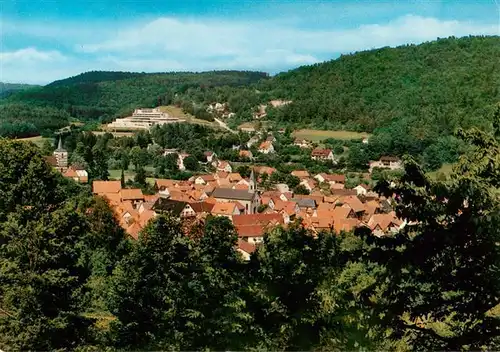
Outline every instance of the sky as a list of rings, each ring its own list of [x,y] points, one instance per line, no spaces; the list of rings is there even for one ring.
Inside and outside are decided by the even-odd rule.
[[[450,36],[483,35],[500,35],[500,0],[370,0],[329,0],[133,0],[0,0],[0,82],[44,84],[91,70],[129,71],[142,72],[198,71],[226,69],[257,70],[273,74],[302,66],[333,59],[342,54],[382,47],[424,42]]]

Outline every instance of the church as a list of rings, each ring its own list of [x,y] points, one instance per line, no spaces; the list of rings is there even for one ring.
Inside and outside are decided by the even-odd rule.
[[[63,148],[62,143],[61,137],[59,137],[58,147],[57,148],[53,153],[56,162],[54,166],[56,169],[62,173],[66,172],[68,168],[68,151]]]
[[[253,214],[257,213],[257,209],[260,204],[260,197],[256,189],[256,180],[254,172],[252,171],[250,177],[248,190],[243,190],[228,188],[220,188],[222,187],[215,188],[210,197],[216,198],[217,202],[237,202],[241,204],[245,209],[244,213],[249,214]]]

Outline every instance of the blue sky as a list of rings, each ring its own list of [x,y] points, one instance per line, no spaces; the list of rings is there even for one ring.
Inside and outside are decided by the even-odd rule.
[[[0,81],[6,82],[45,83],[91,70],[109,70],[151,72],[180,71],[198,71],[218,69],[242,69],[261,70],[274,73],[335,58],[340,54],[380,47],[422,42],[452,35],[458,36],[483,34],[488,35],[500,35],[499,10],[494,0],[361,1],[279,0],[136,0],[132,1],[90,0],[0,0]]]

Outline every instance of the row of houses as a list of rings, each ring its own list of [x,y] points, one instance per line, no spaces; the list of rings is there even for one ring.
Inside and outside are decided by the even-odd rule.
[[[221,171],[211,174],[194,176],[186,181],[159,179],[155,181],[156,195],[144,195],[140,189],[123,189],[119,181],[93,181],[93,193],[105,197],[115,209],[116,215],[121,225],[133,238],[137,238],[139,232],[149,220],[160,214],[168,213],[183,219],[187,223],[197,223],[204,220],[207,216],[223,216],[229,218],[234,225],[239,237],[238,249],[246,258],[263,239],[264,234],[276,226],[286,226],[294,221],[301,221],[303,225],[314,233],[322,231],[350,231],[358,227],[365,227],[370,229],[375,236],[382,236],[399,230],[405,223],[396,217],[392,209],[391,200],[380,197],[366,185],[360,185],[354,189],[345,189],[345,175],[340,175],[323,173],[312,176],[305,171],[295,171],[291,174],[300,178],[302,182],[317,181],[310,195],[296,195],[285,185],[276,185],[275,189],[270,191],[257,191],[257,173],[255,169],[247,179],[239,174]],[[317,186],[320,184],[332,186],[327,194]],[[258,171],[269,172],[274,171],[260,168]]]

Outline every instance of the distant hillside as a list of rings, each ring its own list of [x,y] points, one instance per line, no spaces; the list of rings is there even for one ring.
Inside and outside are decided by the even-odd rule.
[[[407,153],[447,162],[455,160],[459,149],[459,143],[449,136],[458,128],[475,126],[488,130],[492,129],[491,118],[500,98],[500,36],[488,37],[472,37],[443,39],[418,45],[407,45],[395,48],[384,48],[345,55],[336,60],[311,66],[306,66],[278,75],[259,85],[259,90],[274,99],[281,98],[294,102],[278,109],[268,109],[267,118],[281,126],[292,124],[298,127],[311,127],[325,129],[344,129],[374,133],[367,151],[370,158],[375,158],[382,154],[402,155]],[[434,167],[440,163],[435,161]]]
[[[133,108],[141,106],[175,105],[200,118],[209,120],[214,118],[205,110],[208,104],[214,102],[227,102],[230,111],[237,114],[230,122],[234,124],[251,120],[258,106],[272,99],[292,100],[291,104],[278,108],[268,108],[266,118],[280,126],[291,125],[297,128],[340,129],[372,133],[369,151],[372,158],[382,154],[434,155],[451,150],[450,154],[440,159],[447,162],[456,158],[458,145],[450,135],[459,127],[476,126],[490,130],[493,110],[500,101],[500,36],[482,37],[448,38],[421,44],[371,50],[342,56],[335,60],[310,66],[304,66],[270,78],[265,73],[257,72],[223,71],[196,73],[173,73],[153,74],[118,72],[90,72],[53,83],[45,87],[17,92],[2,102],[61,109],[76,118],[106,121],[130,113]]]
[[[418,45],[407,45],[394,48],[384,48],[345,55],[334,61],[299,68],[279,75],[264,83],[261,89],[276,97],[293,100],[293,104],[276,111],[273,118],[285,122],[299,123],[348,128],[361,131],[372,132],[375,128],[385,127],[396,121],[407,119],[418,121],[418,125],[433,124],[441,131],[451,131],[460,124],[467,125],[480,122],[500,99],[500,37],[472,37],[443,39]]]
[[[66,79],[54,82],[44,87],[32,90],[20,92],[9,97],[5,103],[23,103],[35,106],[48,106],[66,110],[71,116],[83,119],[100,119],[105,121],[117,116],[121,116],[130,113],[135,107],[149,107],[167,103],[179,95],[183,95],[188,89],[193,88],[204,90],[220,86],[238,87],[249,85],[267,77],[267,73],[244,71],[212,71],[214,72],[191,73],[187,72],[150,74],[117,72],[90,72]]]
[[[5,98],[14,93],[18,91],[27,89],[35,87],[39,87],[36,85],[25,84],[19,83],[6,83],[0,82],[0,99]]]
[[[116,81],[126,79],[134,78],[147,75],[148,74],[142,73],[123,72],[101,71],[90,71],[75,76],[60,80],[55,81],[45,86],[46,87],[55,87],[86,83],[87,84],[92,83],[96,83],[110,81]]]

